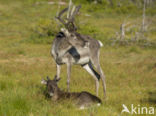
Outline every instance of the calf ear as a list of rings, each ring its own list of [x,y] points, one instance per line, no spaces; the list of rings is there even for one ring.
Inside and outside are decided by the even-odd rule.
[[[59,82],[61,78],[58,78],[57,80],[56,78],[56,82]]]
[[[61,78],[58,78],[58,80],[56,75],[55,74],[54,81],[58,82]]]
[[[47,80],[50,80],[49,76],[47,76]]]
[[[47,81],[43,79],[41,80],[41,84],[42,84],[46,85],[47,83]]]
[[[57,79],[57,75],[55,75],[54,80],[56,80]]]

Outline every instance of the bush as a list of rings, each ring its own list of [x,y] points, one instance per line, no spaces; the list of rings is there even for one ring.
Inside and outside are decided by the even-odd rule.
[[[54,36],[59,30],[58,25],[57,26],[56,21],[49,19],[40,19],[33,27],[33,31],[40,37]]]
[[[26,41],[30,43],[38,43],[47,44],[51,44],[51,40],[52,42],[51,38],[53,38],[56,34],[57,33],[59,32],[59,27],[55,20],[54,19],[50,20],[52,19],[39,19],[33,26],[32,24],[31,30],[31,34],[29,39],[23,41]]]
[[[101,32],[96,28],[93,26],[89,24],[85,24],[85,25],[80,26],[80,29],[78,31],[83,34],[95,35]]]

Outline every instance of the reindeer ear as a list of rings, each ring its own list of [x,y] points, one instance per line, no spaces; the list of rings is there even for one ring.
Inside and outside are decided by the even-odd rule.
[[[41,80],[41,84],[42,84],[46,85],[47,83],[47,81],[43,79]]]
[[[50,80],[49,76],[47,76],[47,80]]]

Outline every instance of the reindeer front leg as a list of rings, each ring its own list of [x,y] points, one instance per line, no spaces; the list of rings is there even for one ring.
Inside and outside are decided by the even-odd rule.
[[[69,60],[68,59],[67,68],[67,90],[69,93],[70,89],[70,82],[71,70],[71,64]]]
[[[61,78],[60,77],[61,66],[57,64],[57,79]]]

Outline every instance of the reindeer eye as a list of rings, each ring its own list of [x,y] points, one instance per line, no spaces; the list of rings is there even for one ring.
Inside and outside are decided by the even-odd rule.
[[[71,37],[74,37],[73,33],[72,35],[71,33]]]

